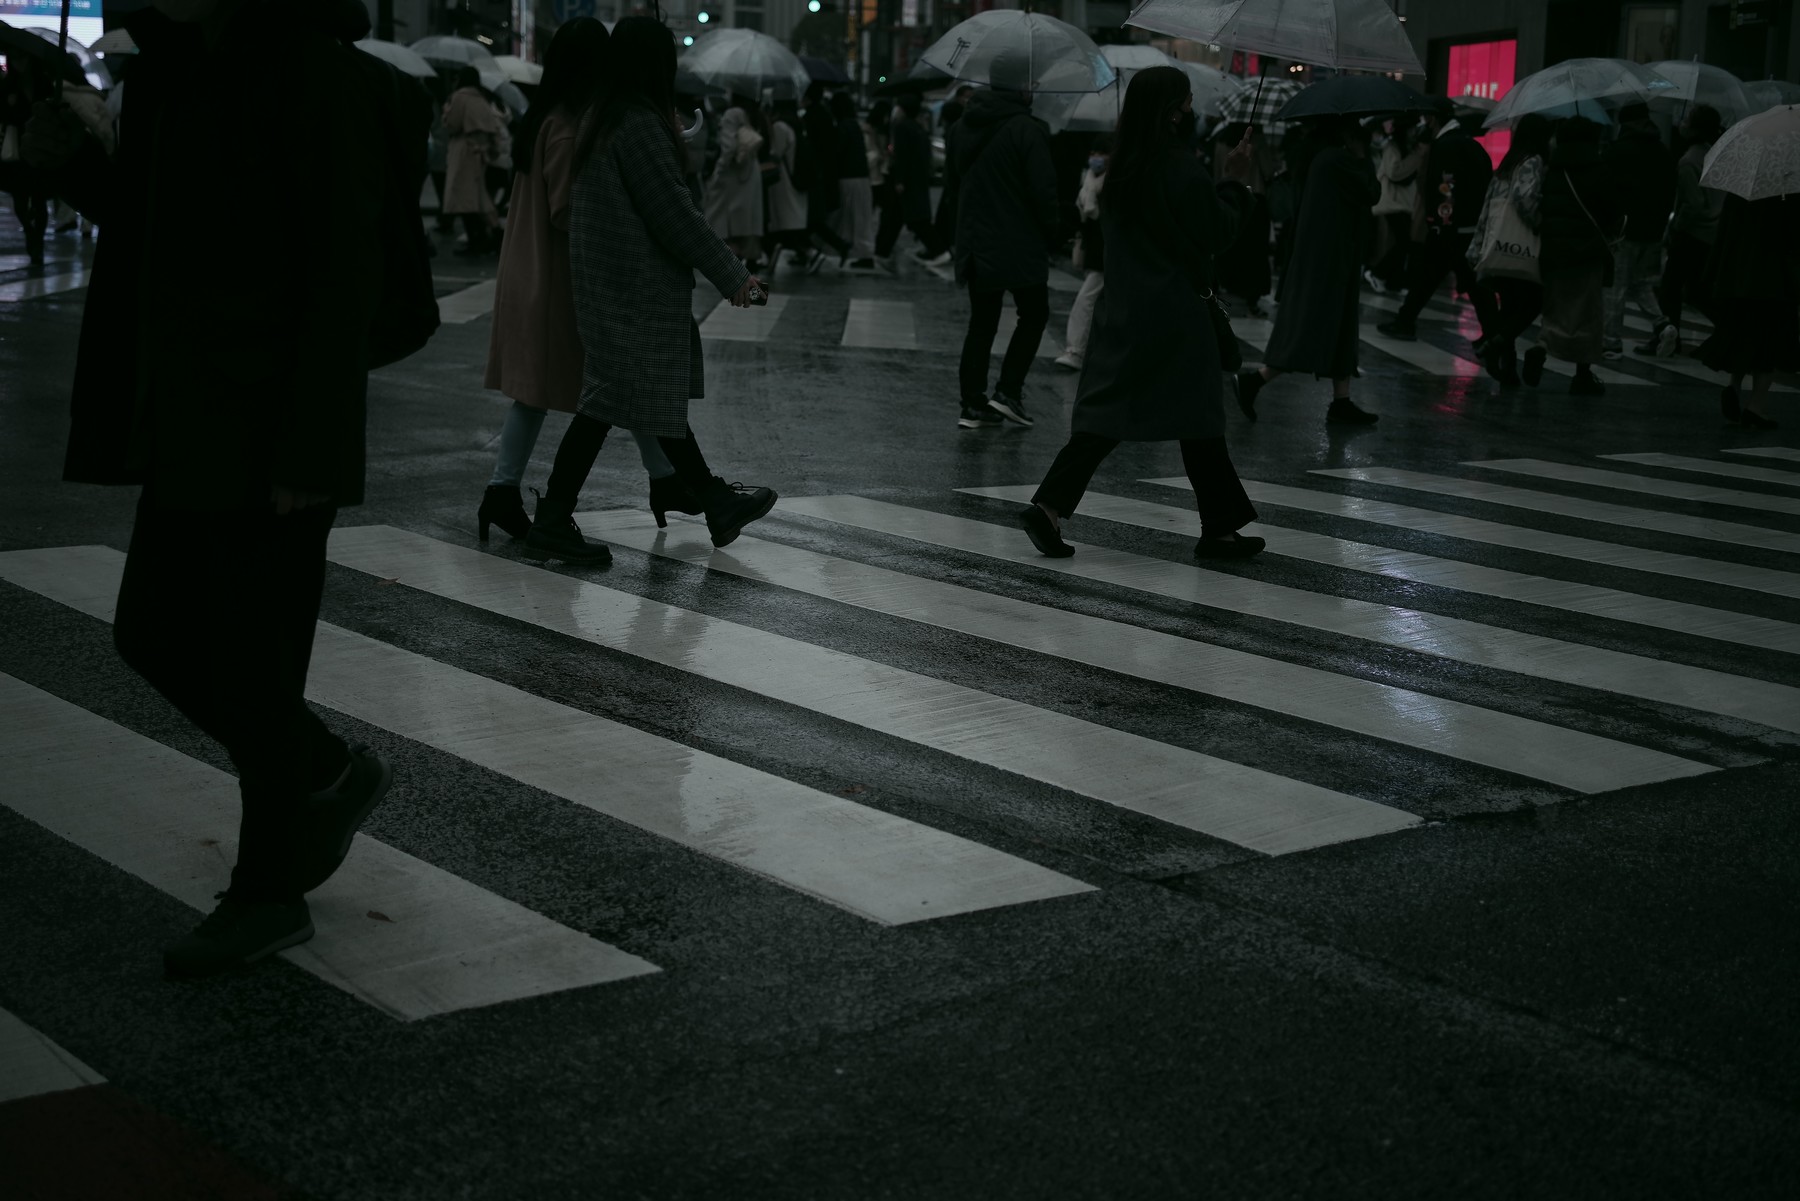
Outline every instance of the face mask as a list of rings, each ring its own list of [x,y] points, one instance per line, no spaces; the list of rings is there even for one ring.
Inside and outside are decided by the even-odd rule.
[[[1108,160],[1102,156],[1091,156],[1088,161],[1088,167],[1089,171],[1096,175],[1100,175],[1104,173],[1106,169]]]

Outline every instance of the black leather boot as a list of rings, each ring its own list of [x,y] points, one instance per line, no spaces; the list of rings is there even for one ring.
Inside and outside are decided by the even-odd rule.
[[[676,475],[671,475],[664,477],[651,479],[649,501],[658,528],[666,528],[666,512],[677,512],[692,515],[700,515],[704,510],[702,504]]]
[[[587,542],[572,517],[573,503],[542,496],[538,502],[536,515],[526,539],[524,557],[539,561],[554,559],[577,565],[608,565],[612,558],[609,548],[603,544]]]
[[[514,539],[524,539],[531,528],[531,521],[524,507],[520,489],[515,485],[490,485],[486,489],[478,511],[478,536],[481,542],[488,542],[490,525],[497,525]]]
[[[724,547],[737,538],[743,526],[767,514],[772,508],[777,498],[775,491],[766,487],[756,487],[735,483],[728,484],[720,477],[715,476],[703,499],[704,509],[714,547]]]

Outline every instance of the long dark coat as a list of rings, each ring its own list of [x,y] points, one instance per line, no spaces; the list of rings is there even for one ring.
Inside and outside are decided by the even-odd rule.
[[[57,192],[106,229],[92,270],[75,371],[65,479],[85,483],[150,485],[164,508],[220,511],[267,503],[272,484],[327,496],[338,506],[361,502],[364,483],[364,421],[371,322],[383,288],[379,223],[385,179],[381,148],[384,121],[392,118],[363,71],[368,59],[347,44],[369,30],[367,11],[357,0],[307,5],[246,4],[233,15],[217,46],[208,49],[198,25],[176,23],[147,7],[130,14],[125,24],[140,49],[124,104],[117,155],[107,160],[97,141],[55,178]],[[253,106],[221,103],[215,81],[230,63],[253,57],[283,79],[309,81],[308,89],[275,89]]]
[[[1121,215],[1102,198],[1102,225],[1106,248],[1106,286],[1098,301],[1072,422],[1073,431],[1128,441],[1161,441],[1218,436],[1224,433],[1222,370],[1205,298],[1214,286],[1213,258],[1229,245],[1248,206],[1248,190],[1236,183],[1214,184],[1205,169],[1188,153],[1176,151],[1169,154],[1149,212]]]
[[[930,187],[931,181],[931,149],[928,135],[915,119],[903,115],[895,117],[890,126],[892,157],[888,172],[888,183],[902,187],[900,194],[902,220],[911,223],[928,223],[931,219]]]
[[[1360,281],[1372,207],[1380,197],[1380,185],[1367,158],[1342,147],[1327,148],[1312,159],[1304,185],[1293,251],[1280,287],[1280,305],[1264,359],[1270,368],[1340,379],[1353,375],[1357,365]]]
[[[688,399],[704,396],[702,347],[692,312],[693,272],[699,269],[724,297],[734,295],[749,278],[746,269],[708,225],[687,188],[666,120],[641,105],[630,109],[606,146],[579,168],[570,213],[570,259],[577,323],[585,353],[583,389],[577,410],[584,415],[638,433],[679,438],[686,435]]]

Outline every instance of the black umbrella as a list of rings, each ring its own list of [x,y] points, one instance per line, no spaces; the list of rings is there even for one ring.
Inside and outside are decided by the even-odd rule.
[[[1428,111],[1431,105],[1427,98],[1415,90],[1384,76],[1374,75],[1333,77],[1306,87],[1288,101],[1276,115],[1278,120],[1289,121],[1335,116],[1366,116],[1378,114]]]
[[[87,82],[75,59],[50,40],[30,30],[22,30],[0,21],[0,53],[8,57],[27,57],[35,59],[49,67],[55,75],[58,95],[64,78],[80,83]]]
[[[814,56],[800,55],[799,60],[813,82],[834,85],[849,84],[851,79],[840,66]]]

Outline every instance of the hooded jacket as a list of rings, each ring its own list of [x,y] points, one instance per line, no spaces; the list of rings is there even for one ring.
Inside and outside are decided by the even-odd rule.
[[[371,329],[383,282],[380,218],[388,184],[382,153],[384,103],[369,57],[349,47],[370,28],[360,0],[248,0],[211,47],[198,25],[175,22],[146,7],[125,23],[140,49],[121,116],[118,151],[109,161],[95,140],[55,174],[59,192],[106,229],[94,262],[78,351],[65,479],[76,482],[148,485],[158,504],[174,509],[223,510],[266,504],[273,484],[322,495],[341,506],[361,501],[364,469],[364,412]],[[254,105],[221,104],[216,81],[252,57],[284,86]]]
[[[986,89],[975,92],[950,136],[946,190],[954,199],[956,217],[954,253],[958,280],[983,289],[1036,287],[1048,283],[1049,249],[1060,232],[1055,174],[1047,127],[1032,116],[1029,98],[1023,94]]]
[[[1622,197],[1625,217],[1624,236],[1630,242],[1651,243],[1660,241],[1668,224],[1676,190],[1676,161],[1652,123],[1644,121],[1623,125],[1619,138],[1603,152],[1603,160]]]

